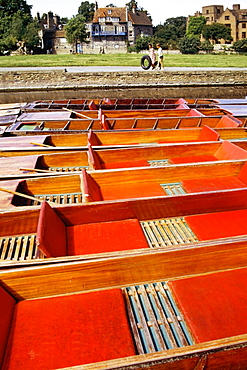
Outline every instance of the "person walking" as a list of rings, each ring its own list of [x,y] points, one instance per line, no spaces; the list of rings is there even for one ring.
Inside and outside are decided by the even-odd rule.
[[[152,44],[148,44],[149,50],[149,56],[151,60],[151,64],[152,63],[151,65],[153,70],[155,68],[156,56],[154,49]]]
[[[163,51],[160,44],[158,43],[157,42],[156,46],[158,50],[157,49],[158,59],[158,69],[164,69],[163,56]]]

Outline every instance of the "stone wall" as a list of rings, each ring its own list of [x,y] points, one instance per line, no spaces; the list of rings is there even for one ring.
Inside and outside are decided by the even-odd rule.
[[[142,70],[137,72],[105,72],[91,73],[87,72],[77,73],[72,73],[61,70],[49,70],[47,71],[32,71],[0,72],[0,91],[12,91],[50,89],[87,89],[121,87],[121,88],[142,87],[190,86],[207,86],[243,85],[247,85],[247,70],[217,71],[146,71]]]

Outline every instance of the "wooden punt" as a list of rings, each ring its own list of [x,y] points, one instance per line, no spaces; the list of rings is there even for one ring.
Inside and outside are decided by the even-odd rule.
[[[128,99],[124,98],[118,99],[112,99],[107,98],[103,99],[82,99],[60,100],[54,100],[34,101],[26,104],[25,109],[61,109],[65,108],[73,110],[82,110],[97,109],[102,108],[109,110],[123,109],[136,109],[136,107],[140,107],[137,109],[150,109],[156,107],[155,109],[164,109],[168,106],[169,107],[173,106],[176,107],[182,104],[197,106],[207,105],[215,105],[218,101],[211,99],[195,99],[173,98],[175,99],[167,98],[163,98],[159,99],[153,98],[136,98]]]
[[[20,268],[2,268],[0,272],[0,316],[3,327],[1,334],[0,360],[4,369],[32,369],[35,360],[35,368],[71,368],[89,370],[118,369],[162,369],[166,370],[183,369],[223,369],[226,365],[233,369],[244,369],[246,365],[247,344],[246,299],[245,289],[247,271],[246,266],[247,240],[246,235],[247,189],[218,195],[191,196],[187,198],[173,198],[172,202],[167,199],[148,199],[144,201],[128,201],[107,205],[97,204],[84,207],[76,206],[52,209],[45,202],[42,208],[43,222],[39,228],[43,247],[62,247],[62,223],[67,230],[76,226],[89,229],[94,223],[109,225],[117,220],[119,230],[123,230],[122,225],[134,219],[156,223],[162,217],[183,217],[188,224],[193,226],[199,236],[200,242],[184,245],[177,244],[164,248],[151,248],[101,255],[93,255],[89,258],[81,257],[65,257],[49,258],[33,261],[19,261]],[[29,212],[28,219],[24,226],[26,211],[19,212],[15,228],[20,233],[28,228],[35,233],[34,224],[39,221],[38,209]],[[1,232],[9,230],[13,213],[1,214]],[[114,234],[118,244],[126,236],[122,231]],[[81,235],[79,245],[86,242],[89,232]],[[94,227],[93,236],[97,239],[100,235]],[[129,241],[136,247],[135,237]],[[85,225],[86,219],[91,220],[89,225]],[[220,223],[222,227],[211,227]]]
[[[83,120],[61,121],[24,121],[26,122],[19,121],[14,124],[7,127],[6,126],[3,132],[5,131],[4,135],[8,135],[9,133],[17,135],[40,135],[40,133],[44,134],[55,135],[57,130],[61,134],[92,130],[97,131],[105,130],[110,131],[118,131],[123,130],[127,131],[147,130],[181,129],[192,128],[202,128],[204,125],[215,129],[244,127],[245,123],[245,120],[241,120],[229,115],[224,116],[208,117],[189,117],[191,116],[180,118],[148,118],[130,119],[98,120]],[[125,135],[129,136],[128,132]]]
[[[60,155],[37,156],[23,157],[23,164],[32,168],[20,167],[19,163],[15,168],[11,162],[16,162],[12,157],[4,166],[6,173],[1,175],[0,208],[5,209],[18,207],[39,205],[41,200],[45,200],[59,204],[81,203],[98,201],[103,202],[116,200],[149,197],[159,197],[209,191],[242,188],[246,187],[245,175],[246,169],[246,159],[240,158],[212,161],[183,163],[174,165],[164,164],[156,161],[153,166],[113,169],[101,171],[95,170],[91,171],[80,168],[74,155],[69,153],[67,157],[67,168],[61,165]],[[49,167],[49,163],[56,162],[56,166]],[[6,166],[14,168],[6,170]],[[144,161],[139,161],[139,166]],[[37,169],[44,165],[43,169]]]
[[[143,198],[126,199],[86,204],[69,204],[60,206],[43,201],[39,207],[12,210],[0,213],[1,226],[0,233],[0,258],[2,263],[9,262],[11,266],[18,266],[18,261],[33,260],[43,258],[69,257],[76,260],[81,256],[87,259],[101,256],[105,258],[113,255],[121,256],[127,253],[134,255],[150,249],[156,249],[172,250],[176,248],[182,250],[187,247],[200,248],[205,241],[244,236],[247,244],[247,226],[245,220],[247,213],[247,191],[245,183],[245,187],[234,189],[218,190],[207,192],[169,196],[156,196]],[[211,227],[215,223],[220,223],[221,227]],[[66,184],[67,178],[64,178]]]
[[[240,127],[236,128],[225,128],[211,129],[209,126],[205,125],[203,127],[193,128],[186,128],[179,130],[174,129],[166,130],[134,130],[133,132],[125,131],[106,131],[94,132],[93,130],[89,130],[89,132],[71,133],[66,135],[55,132],[49,132],[48,130],[46,136],[42,131],[42,135],[33,132],[28,134],[5,133],[0,139],[0,148],[11,147],[27,147],[42,146],[59,147],[86,146],[89,144],[96,147],[100,147],[104,146],[109,147],[113,146],[114,148],[123,146],[149,144],[153,143],[186,142],[216,141],[220,139],[244,139],[247,135],[246,129]]]

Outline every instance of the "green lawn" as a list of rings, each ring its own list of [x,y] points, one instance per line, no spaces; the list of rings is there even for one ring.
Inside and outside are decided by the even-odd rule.
[[[51,66],[49,67],[62,66],[109,66],[140,66],[140,60],[143,54],[85,54],[81,55],[40,55],[8,56],[0,56],[0,67],[38,67],[36,66],[44,67]],[[247,55],[237,55],[233,54],[229,55],[193,55],[171,54],[164,54],[164,64],[168,67],[238,67],[240,68],[247,67]]]

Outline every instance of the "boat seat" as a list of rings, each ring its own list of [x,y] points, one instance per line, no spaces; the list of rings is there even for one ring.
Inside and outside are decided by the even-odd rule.
[[[175,108],[179,110],[180,109],[190,109],[186,103],[181,104],[181,103]]]
[[[211,141],[218,141],[220,137],[220,135],[214,130],[206,125],[205,125],[200,129],[199,130],[199,134],[197,138],[192,140],[178,140],[170,141],[158,140],[158,143],[179,142],[192,142]]]
[[[247,159],[247,151],[228,141],[223,141],[222,143],[215,152],[216,153],[195,156],[179,157],[171,158],[169,159],[170,163],[175,164],[189,163],[196,162],[214,161],[219,160],[230,160]]]
[[[232,116],[226,115],[224,117],[223,115],[217,124],[216,124],[215,128],[219,128],[234,127],[238,127],[242,125],[242,122],[236,118]]]
[[[129,219],[125,220],[106,222],[94,223],[71,226],[67,226],[67,233],[68,255],[79,255],[88,254],[109,252],[147,248],[149,247],[139,222],[137,219]]]
[[[247,235],[247,225],[246,221],[247,213],[247,209],[242,210],[228,211],[187,216],[186,215],[185,220],[188,224],[199,240],[209,240],[221,238],[232,237],[240,235]]]
[[[88,146],[88,161],[91,167],[95,169],[95,170],[102,169],[126,168],[131,167],[138,167],[149,166],[149,165],[148,161],[143,159],[141,160],[137,160],[121,162],[112,162],[104,163],[97,152],[93,150],[90,144]]]
[[[83,195],[84,197],[83,201],[85,202],[102,201],[103,199],[100,187],[90,174],[89,175],[85,169],[82,170],[81,183],[81,187],[83,191]]]
[[[141,182],[119,184],[108,186],[101,186],[101,190],[103,199],[105,200],[128,199],[147,197],[165,196],[166,194],[160,185],[160,184],[153,182],[145,182],[139,181]]]
[[[93,130],[90,129],[88,133],[88,143],[92,146],[101,146],[102,144],[98,137],[93,131]]]
[[[215,273],[206,275],[172,281],[168,283],[172,291],[196,342],[199,343],[245,334],[247,331],[247,317],[246,313],[247,301],[246,289],[247,269],[243,268],[235,270]]]
[[[137,355],[128,320],[123,294],[120,289],[46,298],[41,299],[23,300],[17,303],[13,299],[7,292],[0,292],[1,298],[5,298],[5,306],[0,305],[0,321],[4,317],[6,322],[5,331],[1,330],[0,336],[4,351],[8,340],[8,346],[6,350],[3,369],[14,370],[36,370],[64,368]]]
[[[38,248],[43,252],[46,257],[60,257],[70,255],[75,255],[110,252],[133,249],[148,248],[148,245],[138,220],[134,218],[126,220],[86,224],[70,226],[66,226],[53,209],[45,202],[42,203],[38,224],[36,240]],[[133,241],[133,234],[135,237]]]
[[[187,112],[186,116],[203,116],[201,117],[206,116],[199,111],[195,109],[190,109],[188,113]]]
[[[96,105],[93,100],[91,102],[90,100],[89,106],[89,110],[98,110],[98,109]]]
[[[228,189],[243,188],[247,186],[247,184],[242,181],[236,176],[229,176],[227,177],[206,178],[198,179],[183,180],[182,182],[182,186],[184,190],[188,193],[202,192],[211,191],[223,190]]]

